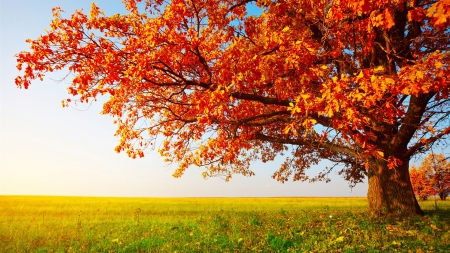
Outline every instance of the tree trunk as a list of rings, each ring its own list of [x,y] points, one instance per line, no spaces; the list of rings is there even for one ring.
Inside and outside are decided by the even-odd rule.
[[[372,216],[405,216],[422,215],[424,214],[420,207],[414,194],[409,174],[409,160],[405,160],[401,165],[394,169],[389,169],[386,161],[380,160],[371,160],[370,165],[368,179],[369,177],[368,199],[370,211]]]

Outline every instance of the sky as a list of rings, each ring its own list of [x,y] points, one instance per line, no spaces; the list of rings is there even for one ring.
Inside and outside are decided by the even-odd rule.
[[[203,179],[201,175],[202,169],[193,167],[188,170],[183,177],[176,179],[171,177],[176,165],[166,164],[155,150],[147,150],[143,159],[132,159],[123,153],[118,154],[113,150],[119,141],[114,135],[116,128],[111,117],[99,114],[102,106],[101,102],[95,103],[89,107],[85,105],[62,108],[61,100],[69,97],[66,90],[67,83],[55,81],[64,77],[64,72],[53,73],[42,81],[34,81],[27,90],[17,88],[14,83],[14,78],[20,74],[16,68],[15,54],[29,49],[26,38],[35,39],[44,33],[52,18],[51,9],[58,5],[69,15],[77,9],[83,9],[88,13],[92,0],[48,0],[42,1],[28,0],[0,1],[0,160],[0,195],[40,195],[85,196],[170,197],[270,197],[293,196],[342,196],[353,197],[366,196],[367,183],[360,184],[350,190],[348,183],[334,172],[329,177],[333,180],[329,183],[288,182],[281,184],[270,177],[281,163],[283,158],[267,163],[255,162],[251,167],[257,175],[249,178],[237,175],[227,182],[220,178]],[[96,0],[95,2],[108,16],[125,11],[120,0]],[[317,173],[331,164],[324,162],[311,169],[311,174]]]

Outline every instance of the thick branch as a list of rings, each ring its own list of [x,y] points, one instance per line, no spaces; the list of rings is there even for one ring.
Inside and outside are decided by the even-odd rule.
[[[255,136],[256,139],[269,142],[282,144],[286,144],[302,146],[309,146],[320,147],[331,150],[331,151],[339,153],[344,153],[354,157],[358,157],[358,155],[356,151],[350,148],[331,143],[314,141],[310,140],[296,139],[287,139],[268,136],[261,133],[256,133]]]
[[[261,126],[270,123],[274,122],[280,119],[281,118],[276,116],[288,115],[292,114],[288,111],[278,111],[276,112],[266,114],[262,114],[247,118],[236,121],[231,121],[231,124],[238,125],[242,125]],[[259,119],[262,118],[262,120],[254,121],[257,119]]]
[[[423,94],[416,96],[411,96],[408,109],[405,118],[401,122],[401,127],[399,131],[395,136],[391,142],[397,150],[398,148],[405,150],[409,142],[420,125],[423,116],[426,110],[426,107],[429,101],[435,94],[433,92],[428,94]]]
[[[423,148],[425,146],[427,146],[442,138],[444,136],[450,134],[450,127],[447,127],[445,130],[440,133],[422,141],[417,142],[417,143],[409,148],[408,149],[405,155],[407,157],[409,157],[413,155],[419,150]]]

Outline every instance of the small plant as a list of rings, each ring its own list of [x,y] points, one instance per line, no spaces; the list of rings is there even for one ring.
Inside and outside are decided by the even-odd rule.
[[[253,226],[261,226],[263,224],[259,219],[252,215],[251,215],[248,221],[249,224]]]
[[[79,211],[78,215],[77,216],[76,222],[78,227],[81,227],[82,225],[81,217],[82,213],[82,211]]]
[[[140,214],[142,210],[140,209],[142,208],[138,208],[134,211],[133,216],[134,220],[137,225],[141,224],[140,223]]]

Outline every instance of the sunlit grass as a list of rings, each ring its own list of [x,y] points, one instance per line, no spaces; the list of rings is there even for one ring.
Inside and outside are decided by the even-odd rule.
[[[395,251],[410,252],[450,252],[450,201],[433,201],[419,202],[428,214],[422,218],[413,217],[408,219],[385,219],[367,216],[368,205],[365,198],[109,198],[0,196],[0,252],[7,252],[165,252],[361,252],[390,252]]]

